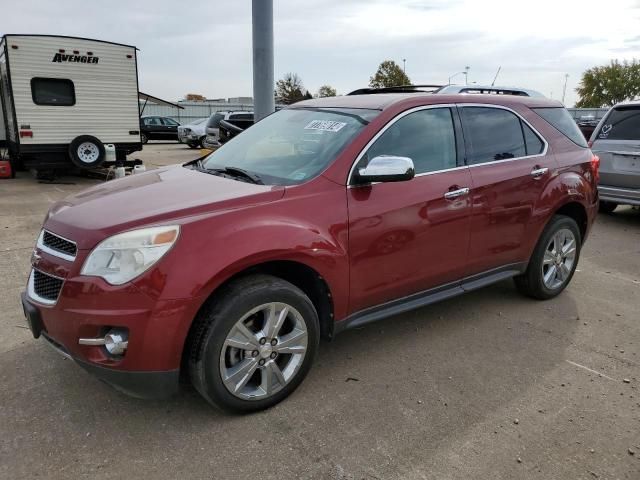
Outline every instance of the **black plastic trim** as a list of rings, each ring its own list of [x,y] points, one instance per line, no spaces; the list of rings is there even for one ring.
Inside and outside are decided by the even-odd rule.
[[[88,372],[111,386],[117,390],[130,396],[143,399],[152,399],[165,398],[176,394],[179,390],[179,369],[166,371],[131,371],[117,370],[100,366],[83,361],[73,357],[74,361]]]
[[[523,273],[527,267],[527,262],[521,262],[507,265],[467,277],[459,281],[446,284],[398,299],[354,313],[343,320],[335,323],[334,328],[334,335],[346,330],[419,308],[481,288]]]

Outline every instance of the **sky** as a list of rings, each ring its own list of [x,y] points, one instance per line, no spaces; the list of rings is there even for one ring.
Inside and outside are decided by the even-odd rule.
[[[529,87],[555,99],[561,99],[567,73],[566,105],[571,107],[578,97],[575,91],[583,70],[613,60],[640,58],[640,0],[334,0],[274,0],[275,71],[276,79],[288,72],[296,72],[313,94],[324,84],[332,85],[341,94],[366,86],[382,60],[394,60],[401,66],[406,58],[406,73],[414,84],[446,84],[450,76],[469,68],[468,81],[489,85],[500,66],[501,70],[496,85]],[[251,0],[151,0],[24,0],[18,1],[0,0],[0,33],[29,33],[80,36],[134,45],[139,48],[139,78],[141,91],[170,100],[178,100],[189,92],[216,98],[252,95]],[[464,83],[465,75],[456,75],[451,83]]]

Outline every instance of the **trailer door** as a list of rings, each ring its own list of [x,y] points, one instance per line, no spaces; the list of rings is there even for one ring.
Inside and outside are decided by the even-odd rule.
[[[13,103],[11,97],[11,87],[9,79],[6,52],[4,48],[0,48],[0,104],[7,133],[7,140],[11,142],[17,143],[17,131],[15,123],[15,113],[13,109]],[[4,132],[2,132],[2,136],[4,136]]]

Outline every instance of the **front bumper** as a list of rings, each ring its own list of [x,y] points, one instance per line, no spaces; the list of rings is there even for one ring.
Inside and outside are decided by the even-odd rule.
[[[197,303],[193,299],[156,301],[133,286],[114,289],[100,279],[91,279],[81,282],[73,278],[66,278],[57,302],[52,305],[41,304],[24,291],[21,296],[23,308],[30,328],[35,338],[42,337],[49,345],[110,385],[123,392],[139,398],[152,398],[165,397],[177,392],[179,387],[179,372],[185,335],[194,316]],[[79,339],[102,337],[108,328],[126,328],[129,333],[128,347],[123,356],[112,356],[103,346],[79,344]]]
[[[599,185],[598,188],[600,200],[627,205],[640,205],[640,189],[636,189],[624,188],[601,185]]]

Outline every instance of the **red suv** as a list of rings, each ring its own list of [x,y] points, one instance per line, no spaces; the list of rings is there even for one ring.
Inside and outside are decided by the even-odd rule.
[[[305,101],[271,115],[208,156],[188,164],[159,169],[96,186],[52,206],[32,256],[33,266],[22,302],[35,338],[41,337],[89,371],[120,390],[145,398],[176,392],[180,378],[188,379],[210,403],[231,411],[261,410],[283,400],[300,384],[310,368],[321,338],[512,277],[521,292],[541,300],[556,296],[569,284],[598,207],[598,164],[568,112],[557,101],[502,95],[440,95],[417,93],[342,96]]]

